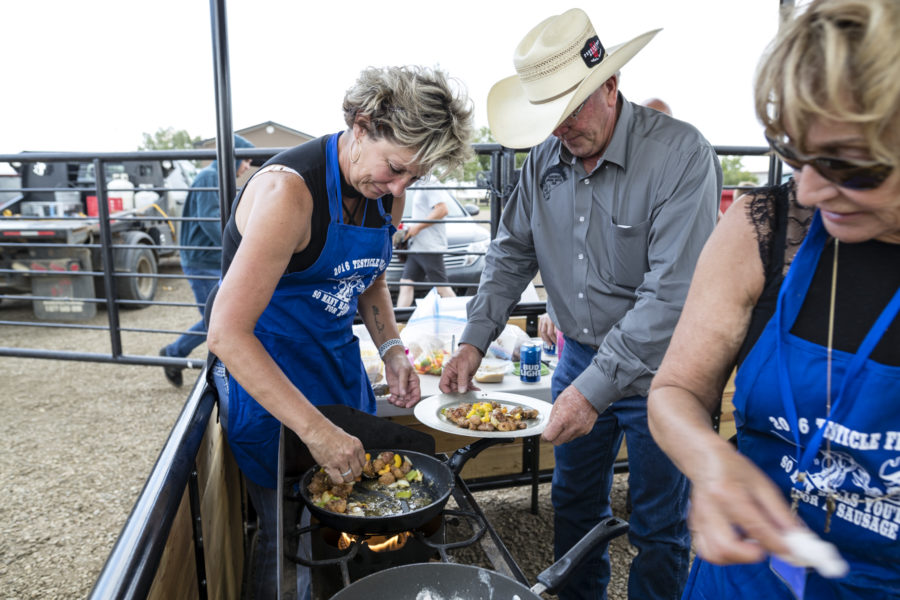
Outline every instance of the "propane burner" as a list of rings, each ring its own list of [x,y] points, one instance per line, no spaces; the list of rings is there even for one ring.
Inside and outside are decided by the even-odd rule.
[[[322,526],[309,528],[311,556],[312,599],[329,598],[350,583],[370,574],[395,566],[425,562],[438,559],[439,553],[432,544],[442,544],[444,540],[444,524],[440,515],[416,530],[384,535],[352,534]],[[296,561],[303,564],[307,561]]]
[[[365,543],[369,550],[376,553],[396,551],[402,549],[412,535],[410,532],[404,532],[391,536],[361,536],[345,533],[341,533],[337,544],[339,549],[344,550],[348,549],[353,543]]]

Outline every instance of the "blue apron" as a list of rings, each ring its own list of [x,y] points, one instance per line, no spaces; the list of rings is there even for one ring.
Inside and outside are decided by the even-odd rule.
[[[313,405],[343,404],[369,413],[375,414],[375,398],[361,359],[358,340],[351,331],[359,297],[384,271],[391,258],[393,225],[379,198],[376,204],[385,224],[377,229],[345,224],[342,215],[341,176],[337,159],[337,141],[340,134],[334,134],[326,144],[326,185],[328,193],[330,219],[324,248],[315,263],[304,271],[282,275],[269,303],[256,324],[255,334],[279,367]],[[280,423],[259,404],[229,374],[228,441],[237,462],[244,474],[258,485],[275,489]]]
[[[801,493],[797,514],[816,534],[835,544],[850,565],[850,575],[838,581],[826,580],[811,572],[807,579],[806,598],[900,598],[900,402],[900,368],[870,361],[870,354],[900,310],[899,289],[870,330],[855,354],[832,350],[832,407],[830,419],[826,413],[826,348],[791,335],[790,331],[799,313],[828,236],[817,211],[808,234],[791,267],[780,290],[776,312],[740,368],[735,381],[734,405],[739,448],[780,487],[789,501],[792,487]],[[765,563],[720,567],[706,563],[696,566],[690,582],[697,599],[744,590],[744,597],[793,598]],[[836,490],[836,508],[832,516],[830,533],[824,533],[827,493]],[[798,473],[807,473],[805,481],[798,479]],[[825,438],[831,439],[830,450]]]

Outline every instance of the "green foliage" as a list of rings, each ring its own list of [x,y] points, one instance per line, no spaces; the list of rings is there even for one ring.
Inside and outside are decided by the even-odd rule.
[[[475,182],[479,172],[491,171],[491,155],[487,154],[477,154],[463,166],[462,180],[466,182]],[[491,134],[489,127],[482,126],[475,136],[474,143],[497,143]],[[516,169],[520,169],[528,153],[516,153],[515,164]]]
[[[745,170],[740,156],[725,156],[720,158],[720,161],[723,173],[723,184],[727,186],[734,186],[746,181],[756,181],[756,176]]]
[[[200,136],[192,138],[186,130],[175,130],[171,127],[166,128],[160,128],[152,136],[144,131],[143,135],[143,141],[137,150],[155,150],[178,149],[194,149],[201,140]]]
[[[463,166],[462,180],[468,182],[475,182],[478,172],[489,170],[491,158],[489,154],[477,154]],[[488,127],[481,127],[475,136],[474,143],[490,143],[494,142]]]

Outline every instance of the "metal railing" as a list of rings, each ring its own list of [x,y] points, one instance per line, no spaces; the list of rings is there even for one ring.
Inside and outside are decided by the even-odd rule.
[[[109,352],[66,351],[62,349],[0,346],[0,356],[6,356],[158,366],[202,368],[202,361],[126,352],[123,344],[122,333],[168,336],[187,335],[201,336],[205,334],[181,329],[131,326],[126,309],[152,306],[196,311],[204,306],[195,302],[122,297],[119,291],[125,280],[135,280],[155,289],[159,282],[191,279],[176,268],[176,273],[140,272],[109,268],[126,253],[147,248],[146,243],[127,243],[120,232],[140,231],[142,224],[152,223],[164,230],[156,237],[165,237],[167,228],[170,236],[166,244],[156,238],[152,247],[156,257],[175,257],[179,251],[200,248],[180,245],[173,233],[186,220],[216,222],[214,217],[184,218],[167,206],[154,205],[143,212],[109,213],[110,192],[105,176],[99,176],[93,185],[63,188],[67,192],[75,192],[85,196],[91,192],[96,199],[96,216],[15,216],[2,214],[4,209],[17,205],[15,198],[0,205],[0,327],[50,328],[107,332]],[[22,169],[41,164],[92,165],[94,174],[104,174],[109,167],[132,163],[160,165],[167,162],[216,158],[214,150],[165,150],[115,153],[26,153],[0,156],[0,161],[21,165]],[[517,151],[494,144],[475,144],[475,153],[491,156],[490,168],[480,179],[480,185],[432,185],[422,187],[455,190],[483,189],[489,200],[490,219],[444,219],[443,223],[489,223],[491,240],[496,236],[500,215],[519,177],[514,165]],[[51,318],[47,313],[42,319],[8,318],[7,305],[24,302],[51,303],[58,307],[74,302],[106,309],[105,324],[98,317],[83,323]],[[68,228],[80,232],[79,239],[65,242],[46,241],[50,236],[22,237],[16,227],[24,222],[34,229]],[[395,254],[441,254],[452,261],[474,256],[476,261],[486,252],[454,248],[447,251],[397,250]],[[765,147],[722,146],[715,149],[722,156],[763,156],[769,152]],[[413,281],[410,285],[418,290],[441,286],[472,290],[477,283],[449,279],[442,282]],[[73,258],[70,263],[76,269],[63,272],[51,261],[70,258],[76,252],[92,256],[91,268],[84,268]],[[238,158],[268,158],[282,149],[241,149],[234,152]],[[166,187],[155,185],[143,189],[169,198],[176,192],[187,193],[189,187]],[[61,191],[56,186],[7,189],[21,195]],[[781,179],[781,163],[770,156],[768,179],[770,183]],[[63,292],[34,282],[68,279],[68,286]],[[399,288],[399,267],[395,259],[388,268],[394,273],[389,285],[393,292]],[[87,283],[76,298],[71,293],[79,281]],[[409,312],[397,309],[397,318],[402,322]],[[22,289],[30,280],[33,286],[29,293]],[[409,219],[406,223],[429,222]]]
[[[202,278],[158,271],[158,261],[163,257],[176,257],[179,251],[199,248],[180,245],[175,237],[176,229],[188,221],[216,222],[216,217],[183,218],[168,199],[176,192],[186,194],[190,188],[153,185],[125,193],[145,191],[159,195],[160,201],[143,210],[111,212],[109,198],[122,192],[109,190],[107,170],[135,163],[160,168],[163,163],[216,158],[214,150],[165,150],[157,151],[110,153],[26,153],[0,156],[0,161],[19,166],[20,172],[54,163],[60,172],[91,165],[96,176],[93,184],[73,183],[71,174],[61,183],[66,187],[31,186],[4,190],[18,195],[0,205],[0,327],[52,328],[91,331],[103,330],[108,334],[109,352],[68,351],[50,347],[0,347],[0,356],[7,356],[156,366],[201,367],[201,361],[126,352],[122,341],[123,333],[157,334],[161,336],[204,335],[196,332],[169,328],[131,326],[126,309],[156,307],[202,311],[202,304],[145,297],[124,297],[120,292],[126,280],[134,280],[134,286],[155,290],[160,282]],[[37,194],[50,194],[61,191],[78,194],[84,200],[91,193],[95,214],[85,215],[85,200],[78,215],[21,215],[22,205]],[[119,264],[127,252],[152,249],[157,266],[145,271],[121,269]],[[169,230],[131,244],[122,232],[148,230],[147,222]],[[31,301],[38,313],[38,307],[53,307],[32,318],[18,314],[12,319],[8,307]],[[243,149],[235,151],[237,158],[268,158],[283,149]],[[477,153],[490,154],[495,164],[504,152],[495,143],[475,146]],[[496,196],[502,186],[484,189],[492,207],[502,205],[506,198]],[[99,308],[106,308],[105,322],[94,316]],[[54,259],[68,261],[62,266],[46,263]],[[484,253],[450,251],[451,256]],[[495,231],[494,221],[458,219],[462,222],[491,222]],[[448,281],[448,285],[469,285],[473,283]],[[462,185],[446,189],[474,189]],[[84,322],[77,322],[76,317],[85,314]],[[57,286],[41,282],[64,282]]]

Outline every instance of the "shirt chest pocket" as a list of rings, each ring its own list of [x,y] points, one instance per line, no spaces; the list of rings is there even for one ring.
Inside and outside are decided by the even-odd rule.
[[[650,225],[649,220],[633,225],[617,225],[611,219],[607,219],[604,236],[605,253],[613,282],[623,287],[636,288],[642,283],[645,273],[649,270],[648,253],[648,240]]]

